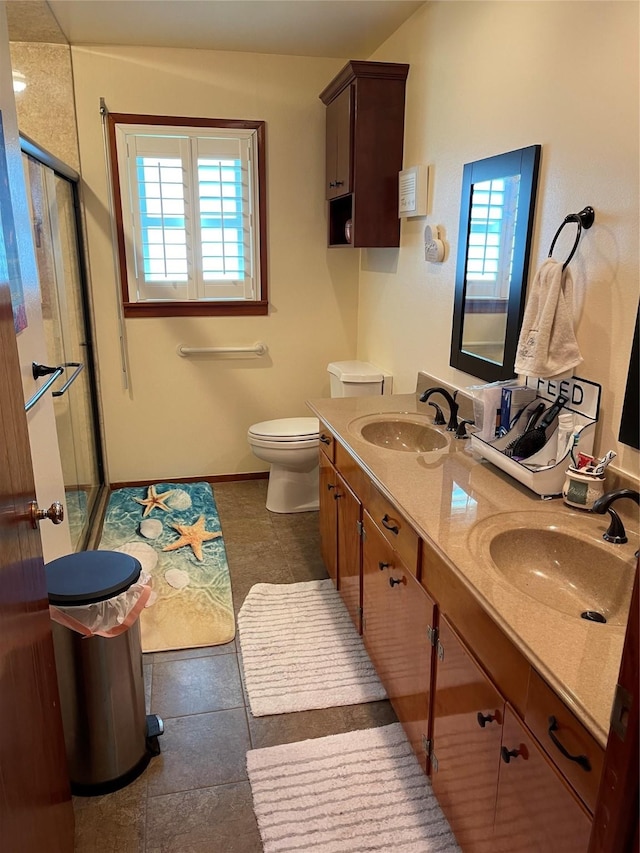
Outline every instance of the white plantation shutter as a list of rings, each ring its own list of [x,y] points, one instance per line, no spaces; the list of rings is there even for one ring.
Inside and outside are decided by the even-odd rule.
[[[167,300],[259,300],[259,248],[256,195],[256,132],[252,130],[185,128],[133,125],[115,125],[127,260],[129,300],[133,302]]]

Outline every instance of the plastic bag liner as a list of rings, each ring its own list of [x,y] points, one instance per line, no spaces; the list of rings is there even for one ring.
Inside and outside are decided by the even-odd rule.
[[[137,581],[121,593],[109,599],[79,606],[66,606],[50,605],[49,609],[51,618],[58,623],[87,637],[97,636],[108,637],[115,637],[123,633],[133,625],[146,604],[151,594],[151,575],[141,572]]]

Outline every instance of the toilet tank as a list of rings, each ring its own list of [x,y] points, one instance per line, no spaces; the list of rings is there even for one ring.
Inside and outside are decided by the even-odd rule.
[[[391,376],[385,373],[375,366],[367,362],[354,360],[350,361],[331,362],[327,368],[330,375],[330,387],[331,397],[347,397],[380,395],[384,393],[390,393]]]

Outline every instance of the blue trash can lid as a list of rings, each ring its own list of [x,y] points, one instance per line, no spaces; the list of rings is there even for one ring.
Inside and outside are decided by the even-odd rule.
[[[45,565],[49,603],[65,606],[78,606],[107,600],[125,591],[138,580],[141,570],[141,563],[130,555],[121,552],[103,551],[98,550],[74,553],[57,559]]]

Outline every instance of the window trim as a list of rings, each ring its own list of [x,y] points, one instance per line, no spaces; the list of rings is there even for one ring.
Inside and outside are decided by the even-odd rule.
[[[219,119],[133,114],[109,113],[107,123],[109,148],[111,191],[113,196],[118,255],[118,268],[124,317],[245,316],[268,315],[268,287],[266,206],[266,158],[265,147],[266,125],[265,121],[254,121],[238,119]],[[257,204],[259,216],[259,230],[260,298],[255,300],[201,301],[132,302],[129,297],[127,264],[125,246],[126,241],[123,218],[119,168],[116,143],[116,128],[118,124],[186,127],[219,128],[256,131],[257,149]]]

